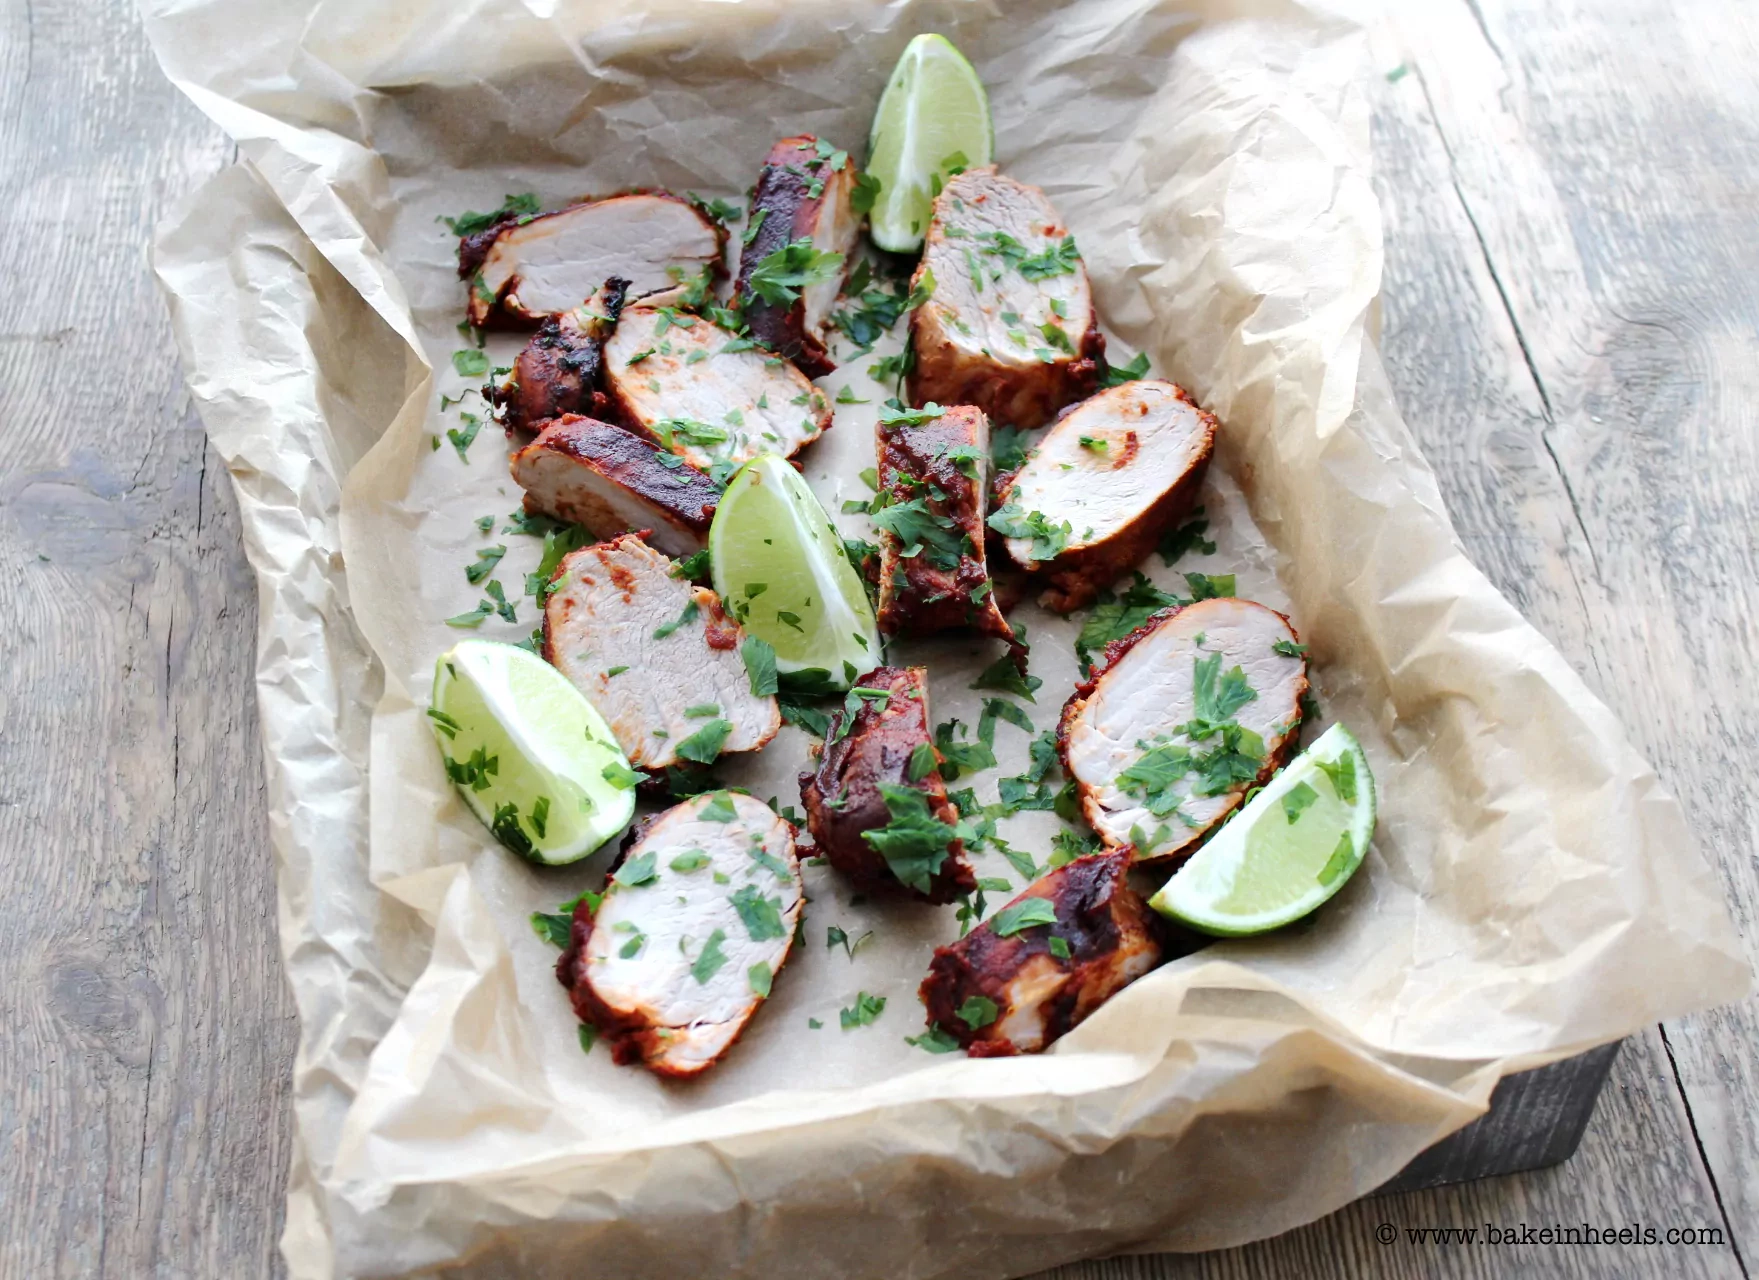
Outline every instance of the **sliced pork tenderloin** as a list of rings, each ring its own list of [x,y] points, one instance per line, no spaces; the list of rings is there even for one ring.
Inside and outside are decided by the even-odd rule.
[[[808,134],[778,141],[766,159],[753,194],[747,240],[742,250],[734,297],[752,335],[764,345],[794,362],[808,377],[823,377],[835,369],[826,340],[832,328],[831,313],[858,246],[862,217],[851,207],[857,172],[847,154]],[[813,259],[809,283],[798,286],[774,278],[794,274],[813,254],[838,257]]]
[[[669,557],[683,558],[703,549],[721,489],[699,470],[634,433],[588,417],[570,415],[551,421],[533,442],[514,455],[509,466],[513,477],[525,492],[526,511],[585,526],[596,538],[609,539],[621,533],[646,531],[644,540]]]
[[[664,445],[704,472],[719,464],[738,465],[764,452],[792,456],[831,425],[832,411],[828,398],[791,364],[705,318],[643,305],[626,308],[605,350],[605,383],[619,421]]]
[[[997,605],[987,564],[984,519],[990,460],[988,418],[971,405],[946,408],[931,404],[918,411],[883,411],[876,428],[879,492],[869,507],[881,535],[878,622],[885,634],[926,634],[951,628],[970,628],[1015,644],[1013,631]]]
[[[574,910],[570,945],[557,963],[557,977],[570,993],[577,1016],[603,1033],[618,1064],[639,1063],[660,1076],[683,1079],[702,1073],[721,1059],[747,1026],[791,952],[805,898],[791,826],[752,796],[723,791],[696,796],[664,812],[633,837],[610,876],[596,909],[585,899]]]
[[[954,1037],[974,1058],[1040,1052],[1092,1014],[1105,1000],[1158,965],[1164,955],[1160,927],[1144,899],[1128,883],[1129,853],[1114,851],[1081,858],[1048,872],[958,942],[937,949],[919,993],[931,1024]]]
[[[603,346],[621,312],[629,282],[618,277],[605,281],[586,303],[546,320],[518,356],[503,382],[483,388],[485,397],[500,410],[500,422],[508,431],[538,432],[550,420],[572,413],[603,418],[608,403],[602,389]]]
[[[856,685],[858,710],[834,712],[814,769],[798,778],[809,828],[818,849],[837,870],[865,891],[904,889],[922,901],[945,904],[976,888],[976,879],[954,830],[960,816],[948,799],[930,729],[926,668],[880,667],[861,676]],[[886,830],[900,820],[916,831],[934,822],[944,827],[945,838],[939,845]]]
[[[1305,653],[1287,617],[1259,603],[1218,597],[1160,613],[1125,638],[1112,642],[1086,682],[1079,684],[1063,709],[1058,731],[1061,754],[1087,820],[1108,847],[1132,846],[1138,859],[1186,858],[1242,801],[1244,794],[1280,769],[1295,748],[1308,681]]]
[[[914,289],[933,281],[932,296],[911,314],[910,330],[915,359],[906,384],[913,403],[970,404],[983,409],[992,419],[1019,427],[1035,427],[1051,419],[1060,408],[1086,395],[1095,384],[1105,344],[1095,316],[1088,278],[1071,234],[1042,191],[1002,176],[991,165],[954,176],[936,199],[923,256],[911,283]]]
[[[721,263],[726,229],[680,198],[657,191],[579,203],[523,220],[508,221],[460,241],[459,276],[469,282],[468,320],[476,327],[528,328],[577,307],[612,276],[626,280],[628,299],[649,298],[660,303],[681,292]]]
[[[740,649],[744,632],[723,612],[717,594],[674,576],[675,565],[633,533],[565,555],[553,579],[543,614],[543,657],[565,674],[603,716],[635,767],[653,771],[684,763],[709,764],[720,753],[760,750],[781,727],[775,697],[754,695]]]
[[[1045,606],[1063,613],[1090,605],[1100,591],[1151,553],[1163,532],[1189,514],[1195,503],[1213,451],[1217,421],[1170,381],[1146,380],[1125,383],[1100,393],[1068,410],[1041,440],[1025,464],[1004,487],[989,527],[1020,533],[1006,538],[1007,555],[1019,566],[1043,575],[1048,585],[1040,599]]]

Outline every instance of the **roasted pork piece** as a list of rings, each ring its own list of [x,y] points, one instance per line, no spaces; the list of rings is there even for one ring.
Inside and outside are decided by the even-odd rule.
[[[918,411],[882,411],[877,429],[879,492],[869,508],[881,534],[878,624],[888,634],[923,634],[964,626],[1015,644],[1013,632],[994,599],[985,553],[984,517],[990,460],[988,420],[982,411],[970,406],[946,408],[931,404]]]
[[[663,193],[638,193],[578,204],[523,220],[505,221],[459,241],[459,277],[470,282],[468,318],[471,325],[527,328],[581,305],[607,278],[625,279],[628,299],[651,298],[657,302],[697,280],[720,262],[726,231],[682,199]]]
[[[1083,857],[1048,872],[960,941],[937,949],[919,992],[931,1023],[958,1040],[972,1057],[1039,1052],[1091,1015],[1106,999],[1159,964],[1164,953],[1158,925],[1145,900],[1128,885],[1129,853],[1117,851]]]
[[[1245,793],[1279,770],[1295,748],[1308,682],[1304,652],[1288,619],[1260,603],[1219,597],[1158,614],[1135,632],[1110,644],[1088,680],[1077,687],[1063,709],[1059,727],[1060,751],[1087,820],[1109,847],[1132,846],[1138,859],[1185,858],[1240,804]]]
[[[654,439],[705,472],[719,462],[740,464],[761,453],[794,454],[831,424],[830,401],[790,363],[700,316],[642,305],[626,308],[605,350],[606,387],[620,421]]]
[[[1090,604],[1100,590],[1151,552],[1164,530],[1190,513],[1212,455],[1216,420],[1173,383],[1148,380],[1124,383],[1096,395],[1065,412],[1000,494],[1000,508],[989,520],[990,527],[1006,534],[1008,556],[1023,568],[1041,572],[1049,581],[1040,603],[1063,613]]]
[[[692,1077],[717,1063],[744,1030],[790,953],[804,900],[792,827],[757,799],[722,790],[694,797],[662,813],[635,836],[610,874],[596,911],[585,899],[574,910],[570,945],[557,963],[557,977],[569,991],[577,1015],[605,1035],[617,1063],[639,1062],[658,1075],[674,1078]]]
[[[904,888],[917,898],[933,903],[948,903],[977,886],[954,827],[960,816],[948,799],[930,732],[926,668],[880,667],[862,676],[855,686],[859,709],[834,713],[814,771],[801,774],[799,781],[809,829],[820,852],[843,874],[865,890]]]
[[[500,422],[510,431],[539,432],[547,421],[570,413],[603,418],[608,403],[601,388],[604,343],[621,313],[628,282],[618,277],[605,281],[593,296],[580,306],[547,319],[517,357],[512,369],[500,384],[484,388],[484,397],[500,409]]]
[[[972,404],[984,410],[991,418],[1020,427],[1038,426],[1093,388],[1105,346],[1093,310],[1088,279],[1073,238],[1043,193],[983,167],[954,176],[936,199],[923,257],[912,281],[913,289],[933,284],[932,297],[910,315],[914,363],[906,384],[913,403]]]
[[[684,762],[709,764],[722,752],[755,751],[771,741],[781,724],[774,697],[754,695],[740,649],[743,631],[723,613],[717,594],[673,576],[674,564],[632,533],[567,554],[557,570],[544,611],[542,656],[565,674],[603,716],[635,767],[653,771]]]
[[[525,492],[525,510],[585,526],[596,538],[609,539],[620,533],[645,531],[645,540],[667,556],[683,558],[703,548],[721,490],[706,476],[676,456],[631,432],[587,417],[568,415],[548,423],[537,439],[514,455],[510,465],[512,476]]]
[[[807,134],[777,142],[766,160],[755,188],[735,291],[735,305],[741,307],[750,333],[766,346],[793,361],[808,377],[821,377],[835,370],[825,339],[831,329],[831,313],[859,240],[861,218],[850,205],[857,174],[847,154]]]

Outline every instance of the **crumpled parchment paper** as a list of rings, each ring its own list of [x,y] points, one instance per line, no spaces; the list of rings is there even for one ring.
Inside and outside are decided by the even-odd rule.
[[[1356,27],[1321,7],[1287,2],[777,0],[144,0],[147,30],[170,77],[238,141],[241,156],[162,228],[155,250],[194,397],[236,481],[261,600],[259,691],[281,891],[280,933],[303,1030],[295,1077],[298,1139],[283,1246],[295,1277],[394,1275],[440,1267],[486,1276],[1009,1276],[1098,1252],[1223,1247],[1289,1229],[1372,1189],[1428,1144],[1480,1113],[1497,1079],[1745,992],[1749,974],[1683,818],[1600,701],[1461,554],[1429,471],[1391,400],[1370,334],[1382,258]],[[1311,646],[1325,718],[1346,720],[1366,744],[1384,799],[1374,852],[1346,891],[1309,923],[1268,939],[1218,944],[1140,980],[1041,1058],[932,1057],[903,1042],[922,1028],[914,992],[933,946],[957,934],[951,910],[858,903],[826,867],[811,869],[805,943],[729,1061],[697,1084],[668,1085],[579,1048],[567,1002],[527,917],[597,885],[610,852],[559,872],[526,866],[497,846],[450,792],[422,714],[434,658],[459,636],[442,622],[480,599],[461,571],[487,542],[511,547],[497,574],[515,600],[537,541],[501,530],[519,498],[492,427],[461,458],[444,433],[461,425],[451,358],[464,297],[438,217],[531,189],[547,203],[642,184],[737,199],[775,136],[811,130],[860,154],[878,89],[907,38],[944,30],[971,56],[992,92],[1001,164],[1049,192],[1080,240],[1118,361],[1141,349],[1225,423],[1205,502],[1216,551],[1144,567],[1165,587],[1187,570],[1237,573],[1240,593],[1289,611]],[[872,460],[872,356],[821,381],[861,399],[804,458],[806,475],[834,513]],[[977,721],[983,695],[967,688],[994,646],[959,637],[896,646],[896,657],[931,665],[935,717]],[[1025,605],[1043,730],[1074,682],[1077,626]],[[808,739],[790,727],[761,756],[728,764],[725,779],[790,804]],[[1027,735],[1004,722],[980,797],[1025,766]],[[1028,812],[1002,830],[1042,862],[1057,820]],[[842,1031],[836,1013],[863,990],[889,1002],[874,1025]],[[874,936],[852,956],[823,942],[830,924]],[[491,619],[480,634],[518,640],[537,620],[527,597],[517,627]],[[1021,878],[991,853],[979,873]]]

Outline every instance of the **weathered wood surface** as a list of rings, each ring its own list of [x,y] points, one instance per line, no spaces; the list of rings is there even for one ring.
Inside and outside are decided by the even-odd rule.
[[[126,0],[0,0],[0,179],[9,195],[0,252],[10,287],[1,298],[0,590],[8,615],[0,688],[0,875],[11,893],[0,957],[0,1276],[272,1276],[288,1148],[287,1085],[294,1034],[274,940],[273,888],[250,679],[255,604],[229,485],[190,412],[142,246],[164,209],[231,157],[224,140],[159,76]],[[1387,214],[1386,360],[1471,554],[1614,705],[1695,819],[1748,937],[1759,908],[1759,799],[1743,773],[1747,731],[1759,709],[1759,170],[1759,14],[1736,0],[1439,1],[1401,14],[1383,61],[1408,73],[1375,84],[1378,183]],[[1059,1280],[1218,1276],[1745,1275],[1759,1251],[1759,1012],[1752,1005],[1651,1030],[1625,1043],[1579,1153],[1542,1172],[1369,1199],[1280,1239],[1212,1256],[1121,1259],[1060,1269]],[[1723,1227],[1738,1247],[1380,1245],[1375,1227],[1581,1222]]]

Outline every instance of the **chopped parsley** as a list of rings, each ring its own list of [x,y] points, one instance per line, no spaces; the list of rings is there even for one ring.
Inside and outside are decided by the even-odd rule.
[[[706,821],[725,823],[733,821],[737,815],[730,793],[723,791],[718,791],[711,796],[708,802],[699,812],[697,816]]]
[[[914,748],[908,762],[906,774],[909,781],[916,782],[937,771],[940,766],[940,761],[932,744],[923,741]]]
[[[680,873],[687,873],[701,869],[710,865],[711,858],[702,849],[689,849],[675,857],[667,864],[670,870]]]
[[[652,632],[652,639],[657,640],[665,639],[682,627],[694,621],[700,613],[700,607],[694,596],[685,606],[678,618],[670,622],[663,624]]]
[[[1357,797],[1356,775],[1353,755],[1344,755],[1333,761],[1316,760],[1315,762],[1330,781],[1337,796],[1346,805],[1355,805]]]
[[[1188,571],[1184,576],[1191,591],[1193,600],[1232,597],[1236,590],[1236,574],[1211,575]]]
[[[1109,388],[1147,377],[1149,370],[1149,361],[1146,353],[1138,353],[1131,361],[1122,366],[1112,366],[1108,364],[1103,366],[1102,385]]]
[[[749,677],[751,693],[758,697],[772,696],[778,692],[779,683],[774,646],[754,635],[748,635],[742,643],[740,652]]]
[[[465,572],[468,582],[472,585],[479,585],[491,574],[507,551],[505,544],[497,544],[490,547],[478,550],[476,554],[476,562],[466,567]]]
[[[1277,639],[1272,646],[1272,652],[1280,656],[1291,657],[1305,657],[1308,653],[1308,646],[1285,639]]]
[[[727,963],[727,958],[721,949],[721,945],[726,939],[726,933],[718,928],[712,932],[698,956],[691,966],[691,976],[700,984],[704,984],[721,968]]]
[[[650,775],[633,769],[620,761],[614,761],[604,766],[601,776],[614,787],[623,790],[628,790],[648,779]]]
[[[702,764],[712,764],[718,757],[733,728],[731,721],[717,717],[675,745],[675,752],[682,758]]]
[[[752,992],[762,998],[767,998],[771,993],[773,977],[773,972],[767,963],[759,962],[749,966],[747,973],[748,984]]]
[[[862,991],[857,994],[854,1006],[839,1010],[841,1027],[845,1030],[873,1024],[882,1013],[886,1005],[886,997],[874,995]]]
[[[862,837],[882,856],[897,879],[908,887],[927,894],[933,876],[939,873],[948,855],[948,848],[957,835],[956,829],[933,816],[924,792],[913,787],[881,782],[877,785],[888,812],[888,821],[885,826],[862,833]]]
[[[908,408],[895,398],[887,400],[884,407],[879,411],[878,420],[880,424],[888,426],[905,425],[911,426],[922,425],[940,418],[946,411],[943,407],[931,401],[920,408]]]
[[[975,690],[991,689],[1020,696],[1031,702],[1035,702],[1034,694],[1043,684],[1042,678],[1021,674],[1011,655],[1004,654],[984,669],[970,687]]]
[[[957,1011],[957,1016],[969,1027],[975,1031],[994,1022],[998,1015],[998,1007],[994,1001],[982,995],[974,995],[967,998]]]
[[[1056,913],[1051,902],[1041,897],[1028,897],[1001,910],[990,923],[989,927],[997,936],[1006,937],[1015,935],[1028,928],[1044,925],[1055,925],[1057,921]]]
[[[489,213],[467,211],[454,218],[441,215],[437,220],[445,223],[453,235],[464,237],[486,230],[500,222],[512,218],[527,218],[535,216],[540,212],[541,206],[537,196],[530,192],[519,194],[507,194],[499,208]]]
[[[787,930],[782,919],[779,898],[765,898],[754,885],[745,885],[732,896],[731,901],[752,940],[759,942],[786,936]]]
[[[479,377],[488,374],[491,366],[487,354],[479,349],[462,349],[452,352],[451,361],[456,372],[463,377]]]
[[[1083,675],[1090,670],[1093,656],[1113,641],[1127,636],[1163,609],[1188,603],[1182,598],[1159,590],[1141,572],[1134,572],[1134,582],[1118,596],[1107,590],[1101,590],[1096,606],[1086,620],[1075,642],[1076,653]]]
[[[1305,782],[1299,782],[1282,797],[1282,807],[1289,824],[1294,824],[1299,818],[1302,812],[1318,800],[1319,794],[1314,788]]]
[[[943,1054],[955,1051],[960,1047],[959,1041],[936,1024],[930,1024],[928,1030],[916,1037],[905,1037],[905,1043],[933,1054]]]
[[[1054,525],[1040,512],[1026,512],[1014,503],[1008,503],[996,511],[987,521],[988,526],[1007,537],[1030,540],[1029,558],[1040,563],[1054,559],[1067,547],[1073,532],[1070,522],[1066,521]]]
[[[1163,535],[1158,547],[1163,563],[1170,566],[1187,553],[1195,551],[1201,554],[1214,554],[1217,545],[1203,536],[1208,529],[1210,523],[1203,516],[1203,507],[1198,507],[1193,514],[1193,519]]]
[[[657,851],[650,850],[632,859],[626,861],[613,872],[611,878],[613,882],[627,888],[638,887],[652,882],[657,879]]]
[[[764,257],[745,280],[752,291],[769,304],[781,307],[791,306],[799,297],[803,288],[835,278],[841,272],[845,259],[842,253],[815,250],[811,237],[802,237]]]

